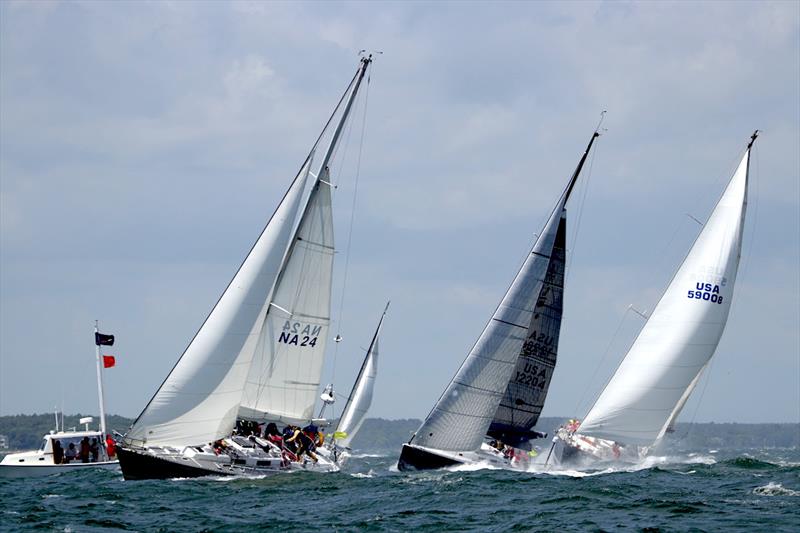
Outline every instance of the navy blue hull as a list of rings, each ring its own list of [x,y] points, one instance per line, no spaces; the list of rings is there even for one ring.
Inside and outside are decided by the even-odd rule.
[[[401,471],[420,470],[437,469],[460,464],[460,462],[437,454],[432,453],[410,445],[404,444],[402,448],[401,455],[398,462],[398,469]]]
[[[124,479],[129,480],[187,478],[201,477],[212,475],[229,475],[224,472],[207,470],[199,467],[182,464],[124,448],[120,446],[117,449],[117,454]]]

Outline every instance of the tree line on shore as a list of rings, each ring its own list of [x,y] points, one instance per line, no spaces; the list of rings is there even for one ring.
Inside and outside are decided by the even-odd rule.
[[[678,423],[674,432],[668,435],[668,440],[677,447],[686,449],[709,448],[755,448],[768,447],[787,448],[800,447],[800,423],[711,423]],[[397,452],[403,442],[407,442],[422,423],[417,419],[390,420],[379,418],[369,418],[351,444],[353,449],[380,452]],[[8,442],[8,450],[38,449],[43,435],[55,429],[55,417],[53,413],[43,414],[0,416],[0,435],[6,435]],[[107,431],[123,433],[129,428],[134,419],[110,414],[107,418]],[[82,429],[77,420],[85,416],[94,416],[94,421],[90,426],[93,430],[99,426],[99,416],[85,414],[64,415],[64,429]],[[536,428],[551,435],[567,418],[542,417]]]

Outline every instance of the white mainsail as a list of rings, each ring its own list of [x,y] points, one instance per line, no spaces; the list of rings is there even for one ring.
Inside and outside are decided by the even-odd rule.
[[[239,416],[247,419],[295,422],[311,419],[321,376],[327,337],[329,332],[333,258],[334,250],[330,184],[326,180],[317,180],[310,197],[307,208],[301,219],[296,236],[278,281],[260,334],[242,398]]]
[[[535,243],[497,309],[453,379],[410,442],[416,445],[446,451],[466,451],[478,449],[487,433],[516,369],[519,357],[536,314],[536,305],[545,283],[559,228],[566,214],[565,205],[594,140],[599,134],[595,132],[575,171]]]
[[[277,209],[236,274],[171,372],[126,435],[126,441],[138,444],[159,445],[181,445],[207,443],[230,434],[235,422],[244,384],[269,300],[289,243],[308,175],[311,159],[310,155]]]
[[[364,360],[339,421],[334,436],[337,445],[347,448],[361,427],[372,401],[373,392],[377,371],[379,348],[379,336],[389,303],[386,307],[380,319]]]
[[[674,420],[705,367],[714,353],[725,327],[731,304],[740,255],[746,205],[750,150],[758,132],[753,136],[737,169],[699,236],[639,335],[612,378],[580,426],[580,434],[644,446],[652,445]]]

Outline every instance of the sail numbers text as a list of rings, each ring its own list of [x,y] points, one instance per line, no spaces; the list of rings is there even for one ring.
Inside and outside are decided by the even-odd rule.
[[[278,343],[282,343],[304,347],[314,347],[323,326],[317,325],[304,324],[299,322],[291,322],[287,320],[285,323],[279,336]]]
[[[538,388],[543,390],[547,383],[547,375],[546,368],[535,365],[529,363],[525,363],[523,370],[517,370],[516,375],[513,381],[520,384]]]
[[[688,291],[688,299],[698,299],[720,304],[723,302],[723,296],[719,294],[720,290],[719,285],[713,285],[708,283],[696,282],[696,290],[693,289]]]

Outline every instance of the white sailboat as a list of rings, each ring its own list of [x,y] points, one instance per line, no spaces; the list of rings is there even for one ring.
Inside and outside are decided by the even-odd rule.
[[[296,468],[323,471],[338,470],[335,460],[322,448],[317,459],[289,460],[282,446],[259,436],[231,436],[237,420],[301,425],[310,424],[324,425],[324,421],[312,420],[329,331],[332,272],[334,250],[329,167],[355,100],[372,59],[364,56],[346,91],[265,229],[180,359],[124,437],[118,451],[125,479],[192,477],[207,475],[261,475]],[[315,150],[338,115],[321,162],[315,164]],[[309,196],[303,201],[307,181],[311,181]]]
[[[581,458],[592,460],[638,459],[654,447],[671,428],[716,350],[729,314],[740,257],[746,208],[750,153],[758,134],[757,130],[752,136],[743,156],[727,187],[696,240],[632,346],[605,388],[580,424],[576,421],[560,429],[555,443],[554,458],[563,461]]]
[[[55,429],[44,435],[42,443],[38,450],[7,454],[0,462],[0,478],[17,478],[38,477],[74,471],[81,471],[92,468],[109,469],[117,469],[119,464],[111,448],[106,446],[107,431],[106,426],[103,381],[103,357],[100,352],[100,345],[113,345],[114,336],[100,333],[96,322],[94,331],[96,348],[95,352],[99,407],[100,411],[99,429],[95,430],[88,428],[94,421],[92,417],[80,418],[79,423],[85,425],[82,431],[74,429],[67,431],[62,421],[60,428],[57,412],[55,419]]]
[[[555,365],[561,320],[566,237],[567,201],[595,140],[600,134],[595,131],[575,170],[525,261],[492,317],[456,374],[428,416],[409,442],[403,446],[398,464],[400,470],[429,469],[482,461],[500,468],[519,467],[527,460],[531,440],[544,435],[533,430],[542,408]]]
[[[367,351],[358,375],[349,395],[346,403],[333,435],[331,446],[335,457],[346,455],[350,448],[350,444],[362,426],[372,401],[374,387],[377,374],[379,349],[379,337],[383,322],[390,303],[387,302]]]

